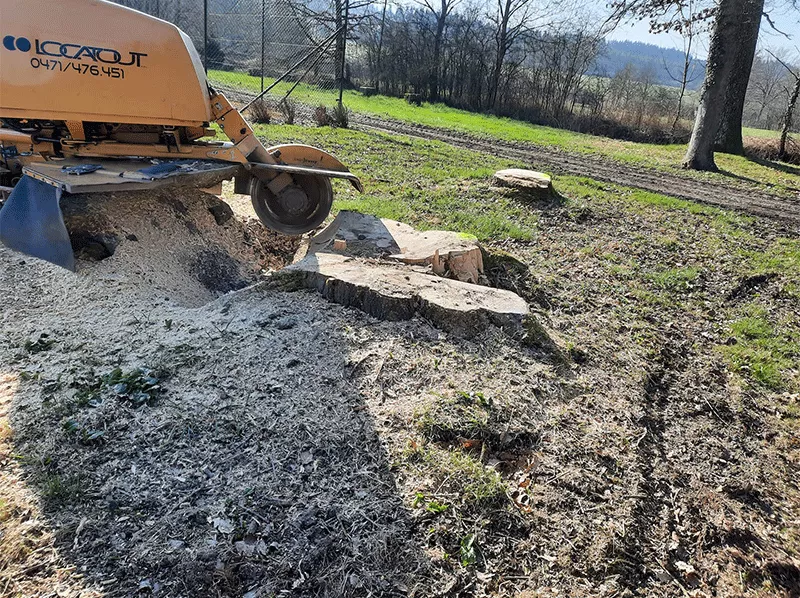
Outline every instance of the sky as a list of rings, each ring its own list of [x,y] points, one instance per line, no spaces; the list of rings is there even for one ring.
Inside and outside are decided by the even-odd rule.
[[[783,50],[791,57],[800,56],[800,10],[788,8],[779,9],[774,8],[768,11],[777,28],[789,35],[789,39],[771,29],[765,18],[763,21],[759,41],[759,48],[767,48],[773,51]],[[607,38],[612,39],[644,42],[664,47],[677,49],[683,51],[683,45],[680,35],[672,33],[655,35],[648,32],[649,27],[647,21],[639,21],[634,23],[622,24]],[[705,59],[707,52],[707,37],[703,36],[693,53],[698,59]]]

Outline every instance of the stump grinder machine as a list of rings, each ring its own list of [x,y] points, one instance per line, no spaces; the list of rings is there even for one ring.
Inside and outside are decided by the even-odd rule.
[[[236,192],[250,195],[256,213],[265,226],[292,236],[318,227],[330,213],[333,196],[330,178],[346,178],[361,192],[361,181],[332,155],[311,146],[291,144],[265,148],[238,110],[208,84],[200,57],[189,37],[170,23],[103,0],[0,0],[0,191],[8,196],[0,212],[0,242],[12,248],[74,270],[74,258],[59,203],[63,194],[143,189],[167,185],[188,185],[206,189],[233,177]],[[216,123],[230,142],[217,141],[211,123]]]

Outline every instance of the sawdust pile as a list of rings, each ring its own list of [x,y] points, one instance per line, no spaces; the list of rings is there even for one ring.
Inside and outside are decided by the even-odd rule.
[[[185,306],[199,306],[224,293],[240,289],[260,279],[263,272],[278,269],[289,263],[298,243],[298,239],[283,236],[266,229],[255,219],[235,217],[230,207],[215,196],[193,189],[169,189],[148,193],[130,192],[70,196],[61,203],[81,271],[94,277],[111,277],[126,287],[142,286],[163,291],[163,295]]]
[[[0,248],[0,286],[4,294],[0,339],[0,461],[2,468],[0,533],[5,551],[0,563],[0,595],[38,596],[54,589],[61,596],[129,596],[140,592],[162,596],[267,596],[283,590],[314,594],[335,589],[395,591],[404,587],[421,561],[408,539],[411,530],[387,467],[387,456],[348,372],[348,330],[369,326],[367,317],[330,304],[312,294],[280,292],[261,285],[225,294],[262,278],[261,270],[283,264],[296,241],[275,238],[231,213],[219,223],[220,201],[201,193],[164,191],[151,198],[122,193],[103,197],[89,209],[81,197],[64,210],[81,258],[77,274]],[[418,337],[438,333],[426,324],[413,323],[402,334]]]

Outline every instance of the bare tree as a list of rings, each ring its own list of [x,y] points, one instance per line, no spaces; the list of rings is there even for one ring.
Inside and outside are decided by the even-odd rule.
[[[429,76],[429,90],[431,102],[439,100],[439,73],[441,66],[441,59],[443,39],[448,17],[462,0],[414,0],[419,4],[429,11],[433,16],[435,20],[435,29],[433,53]]]
[[[747,58],[753,38],[757,38],[764,6],[764,0],[720,0],[715,16],[708,54],[706,73],[691,139],[683,164],[685,168],[700,170],[717,170],[714,158],[714,147],[724,118],[731,136],[731,116],[739,109],[738,135],[741,142],[741,117],[746,89],[731,85],[732,80],[737,79],[747,70],[748,77],[752,64],[752,56],[748,65],[738,61]],[[731,94],[742,92],[741,107],[738,99]]]
[[[680,3],[674,8],[677,12],[676,19],[676,29],[682,39],[684,60],[680,74],[673,74],[664,60],[664,68],[672,80],[679,84],[679,90],[674,119],[670,128],[670,135],[674,138],[676,129],[681,117],[683,106],[683,102],[688,84],[696,80],[700,73],[695,72],[692,50],[694,39],[699,25],[691,16],[696,13],[696,5],[695,0],[687,0],[686,4]]]
[[[761,128],[772,128],[774,122],[775,106],[782,90],[781,85],[786,76],[786,70],[778,60],[767,57],[757,55],[754,64],[749,84],[747,96],[747,103],[755,104],[755,108],[751,107],[753,113],[749,115],[750,121]],[[772,55],[772,51],[766,50],[765,54]]]
[[[338,84],[347,79],[345,56],[347,40],[355,29],[366,19],[371,19],[372,15],[363,10],[372,4],[374,0],[331,0],[322,4],[310,3],[303,0],[286,0],[299,21],[304,21],[315,25],[322,30],[322,35],[312,27],[307,28],[304,32],[309,42],[315,44],[334,32],[338,32],[334,45],[334,62],[336,71],[335,78]]]
[[[494,37],[495,41],[495,58],[489,81],[487,106],[491,109],[497,106],[498,93],[503,69],[507,55],[518,39],[527,32],[531,15],[531,5],[533,0],[497,0],[497,9],[495,13],[489,15],[489,19],[494,23],[495,27]]]
[[[785,68],[794,81],[790,93],[787,88],[788,98],[783,118],[779,147],[778,160],[785,160],[786,156],[786,145],[789,131],[792,125],[794,112],[800,91],[800,71],[790,66],[780,58],[771,52],[767,51],[771,56]]]

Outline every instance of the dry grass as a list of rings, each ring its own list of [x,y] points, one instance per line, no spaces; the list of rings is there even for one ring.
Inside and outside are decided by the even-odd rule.
[[[259,124],[270,124],[274,119],[276,111],[266,100],[260,99],[251,105],[248,111],[248,118],[253,122]]]
[[[748,157],[752,159],[776,162],[778,161],[780,143],[779,139],[763,137],[744,137],[744,143],[745,151]],[[791,164],[800,165],[800,144],[790,137],[788,137],[786,147],[786,154],[783,161]]]
[[[55,546],[56,539],[50,523],[43,513],[40,500],[28,483],[29,479],[20,463],[25,457],[17,453],[14,443],[14,433],[8,419],[19,385],[19,376],[15,374],[0,374],[0,547],[0,596],[25,598],[44,595],[45,590],[66,598],[89,598],[100,595],[85,588],[75,566],[70,564],[62,558]]]

